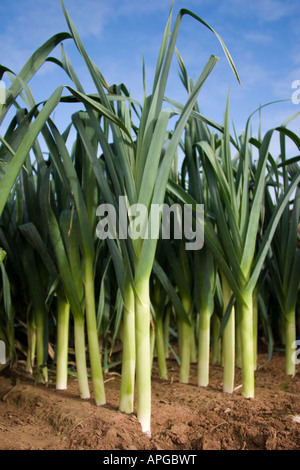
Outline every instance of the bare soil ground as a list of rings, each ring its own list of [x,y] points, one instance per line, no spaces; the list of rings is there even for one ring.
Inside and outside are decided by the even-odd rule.
[[[179,384],[178,379],[178,365],[173,359],[168,361],[169,381],[159,380],[156,364],[154,362],[152,388],[152,435],[151,440],[144,435],[134,414],[126,415],[118,411],[120,377],[117,373],[105,374],[107,403],[104,407],[96,407],[93,400],[83,401],[78,396],[78,387],[76,378],[72,377],[67,391],[55,391],[55,376],[48,386],[34,384],[34,378],[24,372],[22,365],[7,369],[0,376],[0,450],[64,450],[68,449],[129,450],[300,450],[300,365],[294,378],[284,375],[284,356],[280,353],[275,353],[269,363],[256,372],[256,395],[254,399],[245,399],[241,394],[241,388],[230,394],[223,394],[222,389],[222,367],[211,366],[210,383],[207,388],[198,388],[196,380],[196,365],[191,366],[191,384]],[[236,372],[236,387],[240,384],[241,379],[240,370]],[[259,364],[266,362],[266,355],[259,354]]]

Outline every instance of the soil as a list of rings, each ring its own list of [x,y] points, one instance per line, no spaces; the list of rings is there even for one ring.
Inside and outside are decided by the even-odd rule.
[[[107,402],[106,406],[96,407],[92,398],[84,402],[78,396],[78,386],[75,377],[71,377],[67,391],[55,391],[55,377],[52,375],[49,385],[35,384],[33,377],[25,373],[21,363],[0,373],[0,450],[78,450],[82,449],[111,450],[300,450],[300,368],[298,364],[296,375],[292,378],[284,375],[284,355],[277,351],[270,361],[256,372],[256,394],[254,399],[246,399],[241,394],[241,388],[236,389],[233,394],[222,393],[222,367],[212,366],[210,372],[210,385],[206,388],[198,388],[196,378],[196,365],[192,365],[190,384],[180,384],[178,380],[178,366],[174,359],[168,361],[169,380],[159,380],[156,362],[154,363],[152,385],[152,438],[144,435],[134,414],[128,416],[118,411],[120,376],[117,372],[105,374]],[[241,383],[241,373],[237,368],[236,377],[236,387]],[[266,362],[266,355],[259,354],[259,364]]]

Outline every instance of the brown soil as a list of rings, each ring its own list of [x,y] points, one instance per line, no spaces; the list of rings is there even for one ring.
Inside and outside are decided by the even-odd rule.
[[[284,356],[277,352],[268,364],[256,372],[256,399],[246,399],[241,396],[241,387],[232,394],[223,394],[222,389],[222,367],[211,367],[210,384],[206,389],[196,386],[196,365],[191,366],[191,384],[179,384],[178,379],[178,367],[175,361],[168,361],[169,381],[159,380],[155,363],[153,368],[152,395],[152,439],[142,434],[139,423],[134,415],[125,415],[118,411],[120,380],[119,374],[105,374],[107,403],[104,407],[96,407],[92,399],[84,401],[79,398],[76,378],[70,378],[70,384],[67,391],[55,391],[54,376],[48,386],[34,384],[34,379],[23,371],[20,365],[4,372],[0,376],[0,450],[94,449],[101,450],[232,450],[239,449],[300,450],[300,365],[294,378],[289,378],[284,373]],[[259,364],[265,363],[266,355],[259,355]],[[237,369],[236,386],[240,384],[240,371]]]

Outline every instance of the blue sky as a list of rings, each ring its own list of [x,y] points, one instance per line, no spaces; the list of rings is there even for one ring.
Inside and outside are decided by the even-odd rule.
[[[230,114],[238,133],[244,128],[248,115],[261,105],[270,101],[291,98],[293,81],[300,80],[300,13],[298,2],[287,0],[253,0],[249,2],[238,0],[175,0],[173,22],[180,7],[188,8],[205,20],[221,35],[231,54],[238,70],[242,85],[238,84],[215,36],[194,20],[186,16],[183,20],[177,44],[190,76],[196,79],[211,54],[219,56],[220,60],[199,96],[199,105],[203,114],[218,122],[222,122],[227,95],[230,87]],[[171,0],[85,0],[65,0],[66,7],[78,30],[89,54],[100,69],[109,84],[124,82],[134,98],[141,101],[143,96],[142,81],[142,53],[145,57],[147,84],[150,92],[159,47],[171,4]],[[36,48],[54,34],[68,29],[58,0],[17,0],[11,1],[1,0],[0,7],[1,28],[0,33],[0,63],[18,72]],[[69,84],[65,75],[52,64],[45,64],[30,84],[36,101],[44,100],[61,84]],[[290,102],[268,106],[262,113],[263,131],[280,124],[287,118],[300,110],[300,104],[296,105]],[[94,88],[84,65],[71,41],[65,41],[65,48],[87,92],[94,92]],[[166,94],[181,102],[187,99],[177,72],[178,66],[174,59]],[[59,124],[63,127],[68,110],[62,106],[56,117]],[[300,127],[300,116],[288,126],[299,133]],[[292,144],[289,148],[291,156],[296,155],[296,150]],[[60,52],[58,47],[53,54],[59,58]],[[254,117],[253,128],[255,134],[257,121]],[[9,80],[4,76],[7,85]]]

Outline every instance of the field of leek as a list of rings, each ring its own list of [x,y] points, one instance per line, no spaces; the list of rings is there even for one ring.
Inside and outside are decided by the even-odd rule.
[[[186,15],[212,32],[212,39],[220,42],[236,80],[239,76],[229,51],[218,33],[191,11],[182,8],[173,24],[171,8],[158,53],[152,89],[145,91],[142,104],[127,92],[126,84],[109,84],[88,54],[73,23],[61,1],[69,33],[57,33],[37,49],[17,75],[0,64],[0,79],[6,74],[11,81],[4,104],[0,106],[0,125],[8,115],[11,121],[5,130],[1,125],[0,146],[0,339],[6,346],[6,354],[11,366],[19,360],[26,361],[26,370],[35,376],[37,382],[48,383],[50,370],[55,376],[57,390],[67,389],[70,374],[78,378],[78,393],[83,400],[89,398],[91,386],[98,407],[106,402],[103,372],[117,369],[121,374],[119,410],[130,415],[135,407],[142,431],[151,436],[151,373],[153,360],[157,361],[161,379],[168,379],[167,360],[171,355],[177,359],[181,383],[190,383],[190,363],[197,363],[199,388],[208,386],[211,363],[223,366],[223,392],[233,393],[236,366],[242,370],[242,394],[249,399],[255,396],[255,376],[259,340],[267,343],[270,360],[275,342],[285,347],[285,374],[295,375],[297,361],[296,339],[300,332],[300,136],[289,130],[289,123],[298,116],[299,112],[263,135],[260,128],[254,138],[250,116],[241,135],[231,132],[229,95],[222,124],[201,115],[198,104],[199,92],[219,60],[211,55],[197,80],[191,80],[176,45],[181,23]],[[115,208],[118,228],[120,204],[126,201],[129,206],[141,204],[149,210],[154,205],[192,205],[195,220],[197,204],[204,204],[204,246],[198,250],[187,250],[184,237],[169,237],[125,237],[118,230],[115,238],[97,237],[98,205],[109,204]],[[28,83],[44,64],[50,61],[64,72],[73,86],[59,86],[44,103],[36,103]],[[88,95],[63,47],[65,40],[73,42],[85,64],[96,89]],[[165,94],[171,63],[175,56],[178,64],[178,85],[186,88],[188,98],[184,104]],[[72,114],[65,129],[58,129],[52,112],[59,106],[72,109],[75,102],[81,109]],[[289,139],[298,150],[292,159],[285,156]],[[280,143],[277,155],[269,153],[272,138]],[[61,60],[52,57],[52,50],[61,46]],[[151,222],[150,218],[136,222],[142,225]],[[145,81],[145,67],[140,81]]]

